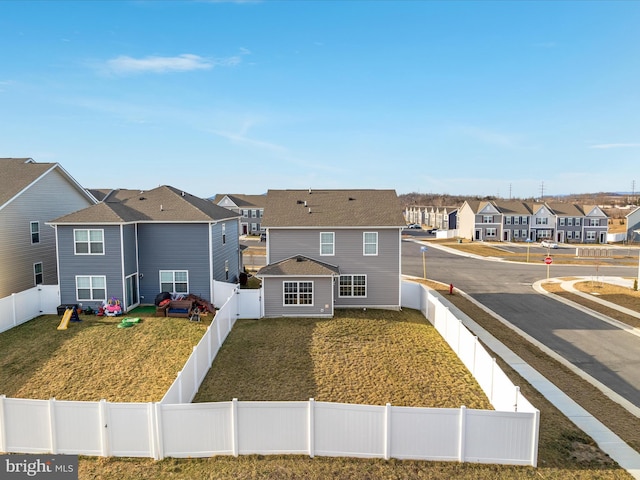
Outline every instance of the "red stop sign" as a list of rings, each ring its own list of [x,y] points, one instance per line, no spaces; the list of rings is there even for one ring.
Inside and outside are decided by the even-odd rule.
[[[544,263],[548,265],[552,264],[552,260],[553,261],[551,257],[547,256],[544,261],[546,262]]]

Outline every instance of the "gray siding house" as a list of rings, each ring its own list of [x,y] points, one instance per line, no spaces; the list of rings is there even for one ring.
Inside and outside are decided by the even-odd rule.
[[[223,194],[218,194],[212,200],[215,204],[240,214],[240,235],[260,235],[263,229],[261,224],[266,200],[266,195]]]
[[[404,223],[401,205],[395,191],[390,190],[268,190],[263,225],[267,232],[267,265],[256,274],[263,281],[264,297],[264,316],[301,316],[332,317],[335,308],[375,308],[400,309],[401,261],[401,234]]]
[[[58,163],[39,163],[29,158],[0,158],[0,177],[4,181],[0,193],[0,298],[32,288],[39,284],[56,285],[58,277],[56,255],[56,247],[54,230],[45,224],[49,220],[87,207],[96,203],[96,199],[76,181]]]
[[[237,283],[240,271],[238,232],[238,215],[210,202],[169,186],[162,186],[149,191],[138,191],[135,195],[114,193],[106,195],[99,204],[59,218],[49,223],[55,227],[58,251],[60,293],[62,303],[78,303],[96,308],[109,299],[116,297],[127,311],[139,304],[153,304],[158,293],[165,291],[176,294],[192,293],[213,302],[213,280]]]

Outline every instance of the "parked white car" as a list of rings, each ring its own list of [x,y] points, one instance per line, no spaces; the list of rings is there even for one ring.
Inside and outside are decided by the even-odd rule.
[[[540,244],[541,247],[548,248],[556,249],[558,248],[558,244],[550,240],[542,240]]]

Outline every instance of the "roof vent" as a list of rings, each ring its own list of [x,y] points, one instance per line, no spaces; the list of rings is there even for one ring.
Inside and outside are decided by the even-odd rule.
[[[163,206],[161,203],[160,207],[160,211],[163,211]]]
[[[353,201],[356,199],[352,197],[350,197],[349,196],[348,201]]]
[[[312,189],[310,188],[309,187],[308,193],[311,194],[312,193]]]
[[[311,213],[311,209],[309,206],[308,211],[308,213],[311,214],[312,212]]]
[[[139,198],[140,201],[146,200],[146,197],[142,196],[140,197]]]
[[[185,196],[185,192],[183,190],[181,193],[182,198],[183,197]]]
[[[295,203],[300,204],[306,203],[305,202],[301,200],[297,200],[298,201]]]
[[[296,262],[304,262],[304,258],[300,256],[296,257]]]
[[[307,201],[305,199],[304,203],[304,206],[307,207]]]

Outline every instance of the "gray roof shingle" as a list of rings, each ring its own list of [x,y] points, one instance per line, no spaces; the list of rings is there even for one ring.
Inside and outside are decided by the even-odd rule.
[[[3,184],[2,189],[0,189],[0,206],[4,205],[10,200],[49,170],[58,165],[54,163],[37,163],[29,158],[0,158],[0,178],[2,178]]]
[[[195,196],[170,186],[161,186],[148,191],[139,192],[135,195],[124,195],[124,199],[116,195],[106,197],[104,201],[98,204],[64,216],[49,223],[56,224],[93,223],[105,223],[156,222],[160,223],[183,222],[206,222],[239,217],[236,213],[232,212],[209,201]]]
[[[302,255],[298,255],[266,266],[259,270],[256,275],[260,277],[269,276],[331,276],[339,274],[339,267],[315,260]]]
[[[262,226],[268,227],[404,227],[405,223],[400,202],[394,190],[268,190]]]

